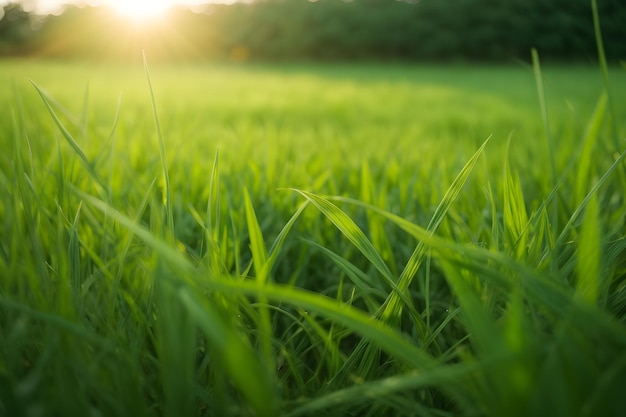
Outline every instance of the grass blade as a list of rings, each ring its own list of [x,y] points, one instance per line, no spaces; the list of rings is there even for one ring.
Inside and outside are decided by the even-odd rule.
[[[231,326],[208,304],[195,295],[190,289],[183,286],[178,291],[178,297],[193,321],[197,324],[211,343],[210,346],[213,351],[220,358],[227,370],[230,377],[242,393],[248,402],[255,410],[257,415],[261,417],[272,417],[276,415],[277,402],[273,384],[268,378],[266,364],[262,363],[246,339],[242,339],[241,333]]]
[[[379,398],[384,398],[398,392],[415,390],[421,388],[437,386],[444,387],[451,391],[456,391],[453,387],[460,379],[466,377],[480,369],[484,364],[475,363],[471,365],[456,365],[452,367],[443,367],[427,372],[413,372],[403,375],[390,377],[375,381],[367,382],[331,392],[323,396],[309,400],[302,405],[286,413],[284,417],[293,417],[315,415],[323,410],[328,410],[327,413],[340,410],[346,413],[349,406]]]
[[[533,66],[542,119],[544,124],[544,129],[546,137],[548,148],[552,180],[554,186],[558,185],[558,179],[556,163],[555,146],[551,131],[550,123],[543,84],[543,80],[540,67],[539,56],[537,51],[534,47],[531,51]],[[558,198],[553,200],[551,219],[553,230],[558,230]]]
[[[620,154],[609,168],[595,184],[582,201],[573,212],[557,238],[555,243],[555,247],[558,247],[564,243],[568,236],[574,223],[592,198],[598,191],[608,180],[615,170],[622,166],[622,162],[626,156],[626,151]]]
[[[254,283],[247,281],[223,280],[206,282],[206,287],[228,293],[234,292],[254,296],[261,295],[275,301],[313,311],[330,319],[356,332],[372,343],[378,346],[403,363],[419,369],[431,368],[437,363],[433,358],[398,332],[382,322],[347,304],[340,304],[334,299],[295,287],[268,283],[263,287],[259,287]]]
[[[607,97],[608,105],[611,116],[611,128],[613,141],[617,152],[622,152],[622,147],[619,138],[619,130],[617,124],[617,114],[614,109],[610,85],[607,60],[604,48],[599,16],[597,4],[597,0],[591,0],[591,4],[593,20],[594,34],[596,42],[598,57],[606,93]]]
[[[167,272],[165,266],[160,262],[154,273],[156,312],[155,320],[157,349],[161,382],[164,392],[164,417],[173,417],[193,414],[195,397],[194,388],[194,353],[197,335],[194,321],[188,311],[188,307],[180,300],[174,285],[167,280]]]
[[[173,240],[175,239],[175,234],[171,196],[169,173],[166,160],[162,133],[159,121],[155,97],[149,73],[147,59],[144,51],[143,54],[143,59],[144,67],[149,89],[156,130],[164,178],[165,184],[165,212],[167,228],[169,234],[169,238]]]
[[[248,191],[244,189],[244,204],[249,234],[254,268],[256,275],[255,281],[260,288],[268,282],[269,272],[266,266],[267,262],[267,256],[263,237]],[[270,313],[267,307],[268,303],[266,297],[260,296],[258,306],[258,333],[261,350],[267,370],[270,371],[274,369],[274,359],[272,349],[272,330]]]
[[[449,210],[457,200],[463,187],[467,181],[474,167],[490,139],[488,137],[461,170],[445,193],[443,198],[436,209],[428,225],[427,230],[431,233],[435,233]],[[408,289],[422,263],[427,252],[427,247],[420,241],[413,252],[400,276],[398,285],[400,293],[404,294]],[[402,312],[402,304],[399,303],[400,299],[396,293],[391,293],[385,302],[386,306],[383,315],[384,320],[398,321]],[[421,322],[420,325],[423,336],[425,336],[425,323]]]
[[[294,190],[303,196],[308,200],[341,231],[344,236],[364,255],[381,274],[384,281],[393,291],[391,292],[397,295],[398,299],[408,308],[412,315],[412,317],[420,322],[422,321],[411,300],[408,294],[405,294],[397,285],[391,272],[380,255],[363,232],[349,216],[328,200],[315,194],[300,190]]]
[[[434,364],[433,359],[386,325],[376,320],[355,308],[337,302],[324,296],[289,286],[279,286],[268,282],[265,286],[261,287],[255,282],[235,280],[201,280],[195,284],[230,293],[236,292],[254,296],[264,296],[271,299],[315,311],[341,323],[361,334],[387,351],[391,354],[416,367],[428,367]],[[178,250],[157,239],[145,229],[110,206],[106,203],[78,190],[73,191],[90,204],[102,211],[107,211],[112,218],[134,233],[167,261],[182,276],[197,277],[197,270],[191,266]]]
[[[220,191],[219,168],[219,147],[216,152],[212,170],[211,172],[209,190],[209,196],[207,201],[206,218],[206,227],[210,237],[215,242],[217,242],[219,238],[219,234],[221,226],[220,219]]]
[[[71,134],[65,127],[56,114],[50,103],[49,98],[45,92],[32,81],[30,81],[42,99],[45,106],[63,136],[70,145],[79,158],[80,161],[91,177],[100,187],[103,192],[106,188],[104,184],[96,173],[92,165],[78,143]]]
[[[370,262],[381,274],[385,280],[390,286],[395,287],[394,278],[390,270],[382,258],[373,245],[354,221],[346,214],[337,207],[322,197],[302,190],[292,189],[296,192],[302,195],[324,214],[344,235]]]
[[[505,169],[504,190],[504,202],[503,219],[505,234],[505,241],[518,260],[522,260],[526,257],[527,249],[528,224],[529,220],[525,205],[525,200],[520,182],[519,175],[514,175],[507,164]]]
[[[587,126],[583,141],[581,152],[577,162],[575,193],[575,201],[578,202],[582,201],[589,190],[590,180],[593,176],[592,170],[592,163],[595,157],[594,150],[600,136],[606,110],[607,100],[607,93],[602,94],[597,103],[592,117]]]
[[[601,233],[601,224],[598,217],[599,211],[597,197],[594,195],[589,201],[586,208],[585,215],[579,240],[578,241],[578,256],[577,269],[578,277],[575,291],[582,299],[591,304],[597,304],[602,291],[601,274],[600,264],[602,264],[601,259],[602,244]]]
[[[571,322],[582,330],[599,337],[603,336],[611,339],[614,343],[626,345],[626,331],[611,319],[606,312],[591,307],[572,298],[567,288],[563,288],[549,275],[524,265],[501,253],[480,248],[463,245],[438,237],[427,230],[383,209],[359,203],[364,207],[382,215],[416,238],[423,241],[427,246],[433,250],[433,255],[444,258],[462,268],[467,268],[474,271],[479,276],[504,291],[510,291],[513,285],[521,284],[523,288],[535,297],[535,301],[551,312]],[[494,264],[512,272],[523,279],[508,277]],[[576,320],[571,318],[575,316]]]
[[[244,189],[244,204],[249,236],[254,268],[257,282],[261,285],[265,284],[268,277],[264,267],[267,261],[267,256],[262,232],[255,213],[248,191]]]

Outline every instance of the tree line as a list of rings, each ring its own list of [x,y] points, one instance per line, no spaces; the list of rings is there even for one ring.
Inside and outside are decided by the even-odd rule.
[[[68,7],[61,15],[42,17],[25,12],[18,3],[6,5],[0,25],[0,55],[36,55],[101,59],[128,59],[144,48],[154,59],[173,60],[214,59],[249,60],[355,60],[495,61],[528,60],[530,48],[537,48],[543,58],[564,61],[593,61],[597,55],[590,0],[264,0],[257,1],[207,5],[204,10],[174,9],[166,21],[135,27],[121,25],[108,9],[89,7]],[[609,59],[615,62],[626,59],[626,8],[623,0],[597,0],[604,44]]]

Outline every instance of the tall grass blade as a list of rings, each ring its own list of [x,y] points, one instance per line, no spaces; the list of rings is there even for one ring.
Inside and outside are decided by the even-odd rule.
[[[278,258],[279,253],[283,246],[289,233],[308,205],[308,201],[303,202],[281,230],[270,248],[268,252],[266,261],[264,265],[263,275],[269,276],[270,273]]]
[[[380,273],[390,286],[395,286],[393,275],[381,256],[363,232],[353,220],[345,213],[326,199],[312,193],[301,190],[294,189],[292,190],[300,194],[308,200],[334,224],[344,235],[370,262]]]
[[[12,163],[11,170],[6,173],[7,190],[10,196],[6,207],[2,207],[5,211],[5,227],[10,225],[10,233],[2,239],[7,245],[7,271],[4,279],[7,285],[13,285],[20,289],[19,293],[41,302],[50,298],[47,293],[50,289],[50,279],[49,270],[46,262],[44,248],[38,232],[37,213],[41,203],[37,201],[37,194],[29,180],[27,169],[34,178],[35,171],[29,139],[26,133],[24,114],[21,98],[16,91],[18,101],[16,109],[12,111],[12,118],[13,130],[11,151]],[[20,266],[27,262],[35,267],[26,277],[22,274]],[[25,142],[28,148],[30,156],[30,166],[27,168],[22,151]],[[26,255],[23,251],[25,238],[29,240],[29,248]]]
[[[323,295],[294,287],[269,283],[262,287],[258,287],[255,283],[247,281],[220,280],[203,283],[208,288],[229,293],[233,292],[255,296],[261,295],[278,302],[313,311],[360,334],[371,343],[376,345],[403,363],[419,369],[431,368],[438,362],[397,331],[389,326],[358,309],[344,303],[339,303],[335,300]]]
[[[182,255],[180,251],[171,244],[159,239],[145,227],[140,225],[136,220],[133,220],[116,209],[106,202],[73,187],[72,192],[87,203],[110,217],[125,228],[134,234],[148,245],[167,261],[168,265],[184,275],[193,274],[195,269]]]
[[[109,136],[110,148],[109,167],[109,171],[107,187],[107,196],[109,202],[112,198],[113,192],[113,179],[114,167],[115,155],[116,135],[119,122],[121,106],[121,93],[118,97],[113,123]]]
[[[552,136],[550,123],[543,83],[543,79],[540,66],[539,56],[536,49],[532,48],[531,52],[536,85],[540,107],[548,148],[552,182],[555,187],[558,183],[558,179],[556,163],[555,144]],[[556,231],[559,230],[558,203],[558,198],[555,198],[552,203],[551,220],[552,229]]]
[[[383,224],[380,217],[372,216],[367,212],[369,233],[372,242],[378,249],[381,256],[386,262],[394,276],[397,276],[396,261],[391,244],[388,238]],[[375,183],[372,177],[368,162],[363,162],[361,170],[361,199],[368,203],[374,204],[374,197]],[[384,199],[385,191],[382,189],[379,200]]]
[[[216,242],[218,241],[221,227],[220,218],[220,191],[219,168],[219,147],[216,151],[215,157],[211,173],[209,187],[209,195],[207,203],[206,216],[206,226],[210,237]]]
[[[533,349],[533,335],[528,331],[529,323],[526,305],[522,293],[518,287],[512,290],[510,294],[506,311],[503,321],[502,337],[507,351],[514,355],[519,354],[521,359],[510,364],[507,374],[506,380],[511,388],[511,394],[516,395],[516,397],[509,400],[513,404],[522,402],[531,396],[531,392],[534,388],[535,374],[534,361],[527,353]]]
[[[452,264],[448,259],[441,257],[442,267],[447,281],[450,285],[458,298],[461,310],[461,314],[463,318],[470,335],[470,339],[477,350],[486,356],[496,354],[503,351],[502,338],[499,330],[492,319],[478,292],[483,290],[480,282],[471,270],[458,269],[458,265]]]
[[[244,189],[244,203],[254,267],[256,275],[256,284],[261,287],[268,281],[269,276],[269,272],[266,266],[267,262],[267,255],[262,232],[255,213],[248,191]],[[267,307],[268,302],[264,296],[260,296],[258,306],[259,319],[258,324],[258,332],[262,355],[268,372],[274,369],[274,362],[272,350],[272,330],[270,313]]]
[[[619,140],[619,132],[617,124],[617,114],[615,111],[613,103],[609,78],[608,66],[603,41],[600,21],[597,4],[597,0],[591,0],[591,4],[593,20],[594,33],[598,55],[599,62],[601,70],[611,118],[611,123],[612,137],[614,141],[615,149],[618,153],[622,151],[622,146]]]
[[[613,163],[605,172],[602,176],[594,185],[582,201],[573,212],[557,238],[555,243],[555,247],[562,245],[568,237],[574,223],[578,218],[589,202],[603,185],[606,183],[615,170],[621,167],[623,161],[626,156],[626,150],[623,153],[619,155]]]
[[[447,213],[457,200],[474,167],[490,139],[488,137],[461,170],[447,190],[435,211],[426,229],[431,233],[435,233]],[[407,291],[422,263],[428,248],[421,242],[419,242],[413,252],[400,276],[398,286],[402,294]],[[383,315],[384,319],[395,321],[399,320],[402,310],[402,306],[399,302],[399,297],[394,293],[390,293],[386,301],[386,306]],[[425,335],[425,323],[421,322],[420,325],[423,335]]]
[[[144,68],[148,84],[151,100],[152,107],[156,130],[164,178],[165,186],[165,212],[167,228],[170,239],[174,240],[175,234],[171,196],[170,182],[169,173],[166,160],[162,133],[157,110],[156,101],[150,77],[148,66],[147,58],[143,50],[143,58]]]
[[[606,92],[602,94],[597,103],[592,117],[587,126],[583,140],[582,149],[577,163],[575,192],[576,202],[582,201],[589,190],[590,184],[590,178],[592,178],[592,163],[595,159],[594,150],[600,136],[607,104],[608,96]]]
[[[164,392],[164,405],[163,416],[168,417],[174,417],[182,415],[192,415],[195,403],[195,380],[194,376],[196,333],[195,324],[187,310],[187,306],[180,300],[173,283],[168,281],[166,267],[160,262],[154,273],[156,313],[156,333],[157,349],[161,382]]]
[[[417,371],[359,384],[335,391],[320,397],[312,399],[285,414],[285,417],[292,417],[316,415],[323,410],[343,410],[351,405],[355,405],[364,401],[388,397],[396,393],[405,391],[410,392],[422,388],[437,387],[452,394],[453,398],[460,399],[463,395],[459,382],[486,367],[494,367],[511,359],[494,357],[484,361],[465,364],[457,364],[449,366],[443,366],[427,371]]]
[[[250,345],[249,341],[239,332],[228,323],[207,303],[198,298],[189,288],[182,287],[178,288],[178,298],[192,319],[210,341],[210,348],[222,362],[229,375],[259,417],[272,417],[276,415],[277,409],[276,395],[272,381],[268,380],[267,366],[259,361],[258,357]]]
[[[225,322],[218,311],[200,299],[180,280],[192,282],[199,272],[189,262],[177,248],[166,242],[157,238],[146,229],[115,209],[105,202],[74,188],[74,192],[91,205],[109,216],[141,239],[155,251],[159,256],[163,265],[167,265],[168,270],[174,270],[179,278],[173,284],[177,289],[176,300],[184,305],[187,313],[192,320],[203,332],[211,342],[211,346],[225,365],[229,375],[246,398],[255,409],[259,416],[275,416],[275,394],[273,390],[273,384],[268,381],[267,368],[266,364],[259,361],[248,341],[241,339],[242,335],[234,328]],[[160,279],[173,280],[167,271],[160,273]],[[254,291],[256,295],[264,296],[263,292]],[[254,288],[258,288],[258,284],[254,282]],[[206,280],[202,280],[205,285],[209,284]]]
[[[267,260],[267,256],[262,232],[255,213],[248,191],[244,189],[244,204],[246,217],[248,226],[248,230],[250,241],[250,245],[257,282],[261,285],[265,283],[268,277],[264,268]]]
[[[80,214],[82,206],[82,201],[78,206],[74,220],[69,230],[68,256],[69,268],[69,275],[73,296],[77,298],[80,293],[80,289],[82,282],[81,266],[80,247],[80,243],[78,233],[78,226],[80,218]]]
[[[414,250],[405,267],[400,277],[398,286],[393,285],[394,291],[387,296],[381,314],[383,321],[393,326],[398,325],[403,309],[407,307],[421,341],[430,340],[429,329],[421,316],[416,310],[408,295],[408,289],[423,260],[428,249],[424,242],[420,241]],[[446,192],[432,217],[428,227],[429,233],[434,233],[441,223],[447,213],[459,196],[462,189],[490,138],[488,138],[474,154],[459,173]],[[354,353],[341,371],[347,372],[359,358],[357,356],[364,355],[363,363],[369,363],[371,367],[374,363],[366,358],[376,353],[371,349],[361,342]],[[369,208],[374,206],[358,201],[341,197],[333,197],[338,201],[343,201]]]
[[[598,199],[595,194],[588,202],[578,244],[577,279],[575,293],[588,303],[593,304],[598,303],[600,295],[604,292],[601,288],[602,286],[601,261],[602,245],[601,224],[599,220],[599,214]]]
[[[348,276],[355,285],[364,293],[373,292],[380,294],[388,294],[384,289],[384,285],[372,279],[372,277],[357,267],[348,260],[327,248],[315,242],[308,240],[303,240],[306,242],[315,247],[324,253],[340,267]]]
[[[345,237],[361,252],[380,273],[385,283],[391,288],[393,293],[397,294],[398,300],[406,306],[412,314],[412,317],[417,320],[422,321],[409,296],[398,287],[390,270],[385,263],[380,254],[358,226],[348,215],[326,199],[312,193],[300,190],[293,190],[305,197],[309,201],[340,230]]]
[[[30,81],[40,96],[46,108],[63,136],[67,141],[79,158],[80,161],[91,177],[101,188],[101,190],[107,189],[102,181],[95,171],[92,165],[78,143],[71,134],[65,127],[56,114],[50,103],[50,100],[47,94],[32,81]]]
[[[132,233],[126,239],[117,253],[118,268],[115,280],[116,286],[121,282],[124,271],[124,267],[131,246],[133,242],[134,234],[133,230],[128,230]],[[157,178],[154,178],[148,187],[146,192],[137,209],[134,220],[130,220],[135,224],[138,225],[149,204]]]
[[[548,112],[543,83],[543,78],[540,65],[539,56],[537,51],[534,47],[531,51],[533,67],[535,78],[542,119],[544,124],[544,129],[547,141],[552,179],[555,186],[558,178],[557,174],[556,159],[555,146],[551,131],[550,121]]]
[[[434,365],[433,359],[389,327],[353,307],[339,303],[324,296],[289,286],[280,286],[268,283],[261,288],[256,282],[228,280],[209,280],[203,279],[195,284],[230,294],[236,292],[253,296],[264,296],[270,299],[307,309],[313,310],[341,323],[364,336],[385,350],[407,363],[420,368]],[[107,211],[112,218],[135,234],[166,260],[169,265],[177,270],[179,275],[191,277],[197,276],[197,270],[191,266],[178,250],[154,237],[151,233],[104,202],[78,190],[73,191],[90,204],[101,211]]]
[[[520,181],[519,176],[513,174],[507,164],[505,170],[504,189],[503,191],[504,199],[503,220],[506,240],[517,259],[521,260],[525,258],[527,253],[528,217],[525,205],[525,201]]]
[[[504,291],[509,291],[515,286],[520,285],[526,291],[534,297],[535,301],[551,312],[568,320],[575,326],[591,335],[592,333],[598,337],[605,337],[616,343],[626,345],[626,331],[611,319],[606,312],[591,307],[573,298],[567,289],[557,284],[551,276],[543,272],[530,268],[499,252],[494,252],[480,248],[467,246],[450,241],[434,235],[427,230],[401,217],[380,208],[360,203],[363,207],[377,212],[396,224],[417,239],[422,240],[433,252],[433,256],[444,258],[461,268],[466,268],[475,272],[478,276]],[[500,268],[505,268],[521,278],[515,279],[504,274]]]

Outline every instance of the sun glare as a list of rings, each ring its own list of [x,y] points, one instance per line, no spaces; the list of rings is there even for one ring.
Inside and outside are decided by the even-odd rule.
[[[140,21],[153,20],[165,16],[172,5],[172,1],[158,0],[113,0],[109,2],[113,8],[122,16],[132,20]]]

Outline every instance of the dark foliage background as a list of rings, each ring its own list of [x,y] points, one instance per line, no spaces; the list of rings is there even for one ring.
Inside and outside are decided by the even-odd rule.
[[[69,7],[62,15],[43,18],[29,15],[17,3],[7,6],[0,24],[0,54],[41,54],[51,56],[124,59],[137,55],[137,49],[146,49],[154,59],[302,60],[335,60],[376,59],[447,61],[509,61],[517,59],[527,60],[532,47],[537,48],[543,58],[565,61],[595,61],[596,53],[590,0],[350,0],[258,0],[251,3],[238,3],[231,5],[210,5],[200,13],[179,8],[165,21],[142,27],[121,27],[106,9]],[[609,59],[614,62],[626,59],[626,2],[622,0],[598,0],[604,43]]]

